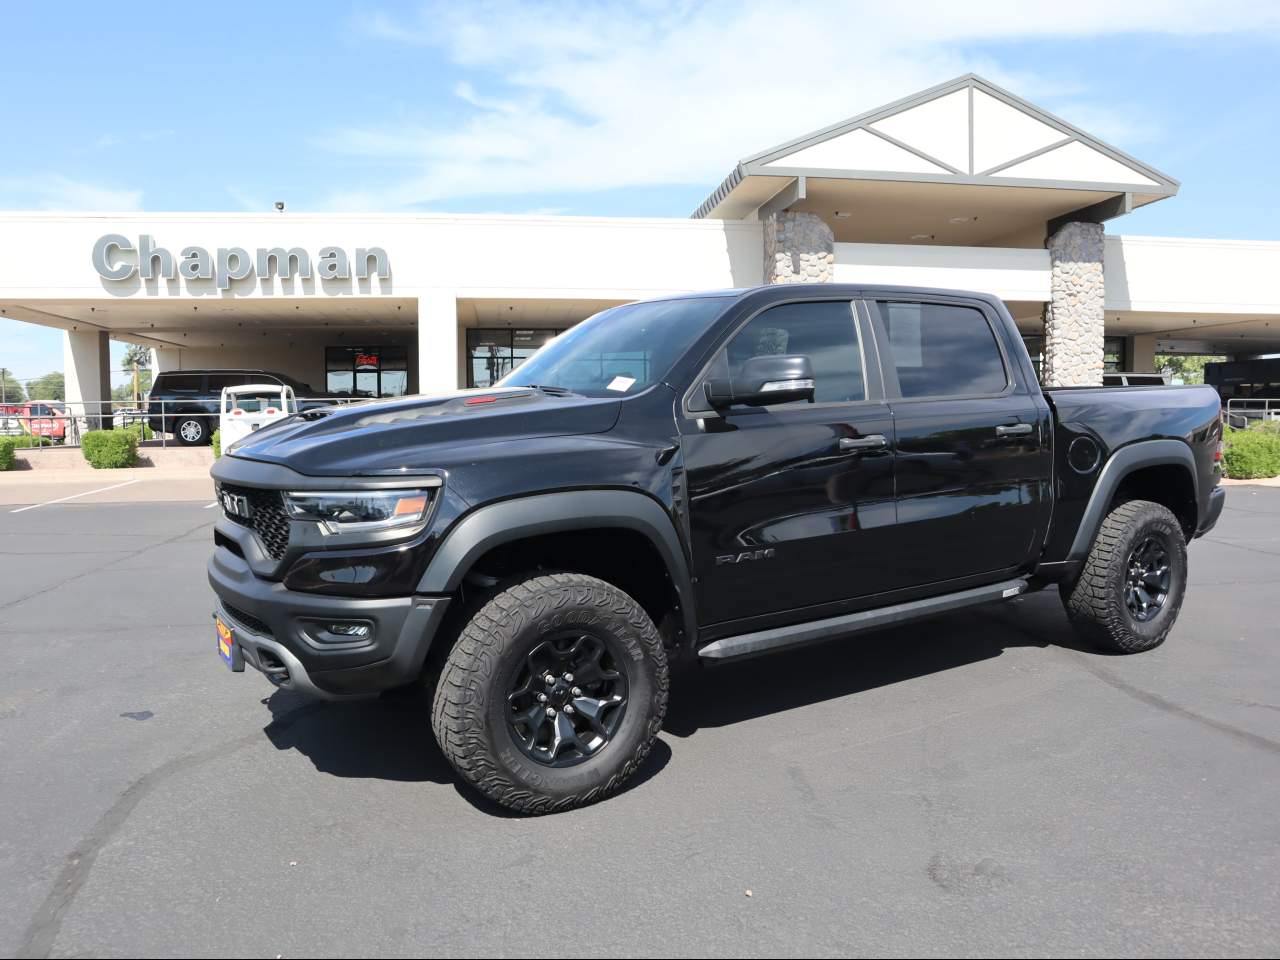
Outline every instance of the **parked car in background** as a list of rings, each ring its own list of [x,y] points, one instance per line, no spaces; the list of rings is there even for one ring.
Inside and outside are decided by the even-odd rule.
[[[52,443],[64,443],[67,433],[67,416],[61,405],[53,401],[32,401],[0,406],[0,436],[29,436],[41,438]]]
[[[221,394],[219,427],[221,446],[225,449],[266,425],[298,413],[298,406],[293,389],[287,385],[272,383],[253,383],[240,386],[224,387]]]
[[[315,390],[309,385],[283,374],[259,369],[205,369],[195,370],[165,371],[158,374],[148,395],[146,405],[149,425],[154,432],[172,434],[179,443],[186,445],[204,445],[210,442],[213,431],[217,428],[223,388],[250,384],[275,383],[291,388],[301,410],[337,403],[337,399]]]
[[[1168,385],[1168,379],[1164,374],[1154,373],[1122,372],[1104,373],[1103,380],[1103,386],[1109,387],[1118,386],[1161,386]]]

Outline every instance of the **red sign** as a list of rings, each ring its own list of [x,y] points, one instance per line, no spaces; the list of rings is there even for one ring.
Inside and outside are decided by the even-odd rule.
[[[369,367],[378,368],[379,364],[379,357],[377,354],[361,353],[357,353],[355,357],[355,365],[358,367]]]

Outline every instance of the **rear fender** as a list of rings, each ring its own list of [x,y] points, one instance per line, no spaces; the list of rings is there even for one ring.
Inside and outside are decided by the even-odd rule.
[[[1120,448],[1105,462],[1082,516],[1066,560],[1051,564],[1042,564],[1037,573],[1050,573],[1063,570],[1075,570],[1087,557],[1108,510],[1125,478],[1136,471],[1147,467],[1172,464],[1185,468],[1190,478],[1196,504],[1200,503],[1196,465],[1192,451],[1188,444],[1179,440],[1160,439],[1137,442]]]

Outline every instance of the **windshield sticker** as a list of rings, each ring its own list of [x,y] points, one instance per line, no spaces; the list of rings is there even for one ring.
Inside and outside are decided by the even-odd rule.
[[[635,378],[621,376],[617,376],[608,384],[607,389],[611,391],[626,392],[636,382]]]

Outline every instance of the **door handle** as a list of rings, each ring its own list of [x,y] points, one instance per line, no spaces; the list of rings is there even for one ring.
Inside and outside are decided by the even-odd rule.
[[[883,435],[874,434],[859,438],[841,437],[838,446],[841,451],[858,451],[876,449],[882,449],[888,446],[888,442]]]
[[[999,437],[1021,436],[1030,435],[1033,431],[1033,425],[1028,423],[1019,423],[1010,425],[1000,425],[995,428],[996,434]]]

